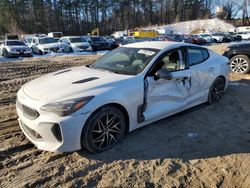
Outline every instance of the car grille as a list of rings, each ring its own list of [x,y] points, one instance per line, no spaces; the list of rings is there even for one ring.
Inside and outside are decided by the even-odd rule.
[[[51,51],[56,52],[60,49],[57,47],[53,48],[49,48],[50,50]]]
[[[87,49],[89,47],[87,46],[78,46],[78,48],[83,49]]]
[[[26,133],[31,137],[36,140],[42,140],[42,138],[40,134],[27,126],[21,121],[20,120],[20,125],[23,129],[25,132]]]
[[[26,52],[26,50],[24,49],[16,49],[17,52]]]
[[[34,109],[22,104],[17,100],[17,107],[22,111],[24,116],[29,119],[33,120],[39,117],[39,112]]]

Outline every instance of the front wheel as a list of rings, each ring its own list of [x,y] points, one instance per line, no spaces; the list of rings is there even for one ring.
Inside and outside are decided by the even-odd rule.
[[[2,56],[7,57],[9,57],[9,55],[8,51],[4,48],[2,51]]]
[[[69,53],[73,53],[73,50],[71,46],[69,49]]]
[[[125,130],[125,119],[123,113],[118,109],[112,106],[105,106],[100,108],[100,109],[90,116],[90,117],[87,121],[83,129],[82,134],[81,142],[82,146],[91,152],[101,152],[110,149],[116,145],[123,137]]]
[[[238,56],[234,56],[230,61],[230,67],[232,72],[236,73],[245,74],[249,72],[250,68],[250,61],[248,56],[244,55],[236,55]]]
[[[209,104],[213,104],[219,101],[224,92],[225,88],[225,80],[223,78],[220,77],[216,78],[216,79],[211,86],[209,90],[208,101]]]

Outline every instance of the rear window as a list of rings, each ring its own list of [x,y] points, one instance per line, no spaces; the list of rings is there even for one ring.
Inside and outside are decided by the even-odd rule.
[[[188,48],[188,58],[189,66],[195,65],[201,63],[209,58],[209,54],[207,50],[206,49],[192,48]]]

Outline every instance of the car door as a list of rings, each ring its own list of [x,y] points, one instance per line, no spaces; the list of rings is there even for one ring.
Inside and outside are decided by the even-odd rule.
[[[65,52],[69,52],[69,45],[67,43],[67,39],[66,38],[62,38],[59,40],[60,46],[63,50]]]
[[[170,115],[180,111],[186,108],[188,103],[188,99],[190,96],[190,91],[197,89],[192,87],[192,71],[188,67],[186,63],[185,48],[178,48],[165,53],[158,58],[145,79],[147,91],[146,94],[146,109],[143,114],[146,121],[156,119]],[[168,80],[162,79],[156,79],[155,74],[159,69],[167,69],[172,75],[172,79]]]
[[[190,95],[192,96],[188,99],[188,103],[201,103],[206,101],[208,96],[208,93],[209,89],[213,82],[216,77],[216,68],[213,62],[210,62],[209,55],[210,57],[208,50],[204,48],[196,47],[188,47],[186,48],[187,60],[188,66],[191,74],[192,80],[192,86],[190,90]]]
[[[38,39],[33,38],[32,40],[31,47],[32,51],[37,54],[39,53],[38,44]]]

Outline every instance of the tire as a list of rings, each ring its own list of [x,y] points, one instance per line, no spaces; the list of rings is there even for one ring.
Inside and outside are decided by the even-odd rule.
[[[91,152],[96,153],[108,150],[115,146],[123,137],[125,130],[125,119],[123,113],[118,109],[112,106],[108,105],[103,107],[102,107],[91,115],[87,121],[83,129],[81,138],[81,142],[82,148],[84,148]]]
[[[93,46],[92,47],[92,52],[96,52],[97,51],[97,47]]]
[[[4,48],[2,51],[2,56],[5,57],[9,57],[8,51]]]
[[[218,102],[223,94],[224,94],[225,86],[225,81],[222,77],[218,77],[218,79],[217,77],[211,86],[209,90],[208,99],[208,101],[206,101],[210,104],[213,104]]]
[[[70,46],[69,51],[69,53],[73,53],[73,50]]]
[[[40,49],[38,55],[44,55],[44,54]]]
[[[234,57],[230,59],[230,67],[232,72],[242,74],[247,74],[250,70],[250,60],[248,56],[244,55],[238,55],[234,56]]]

